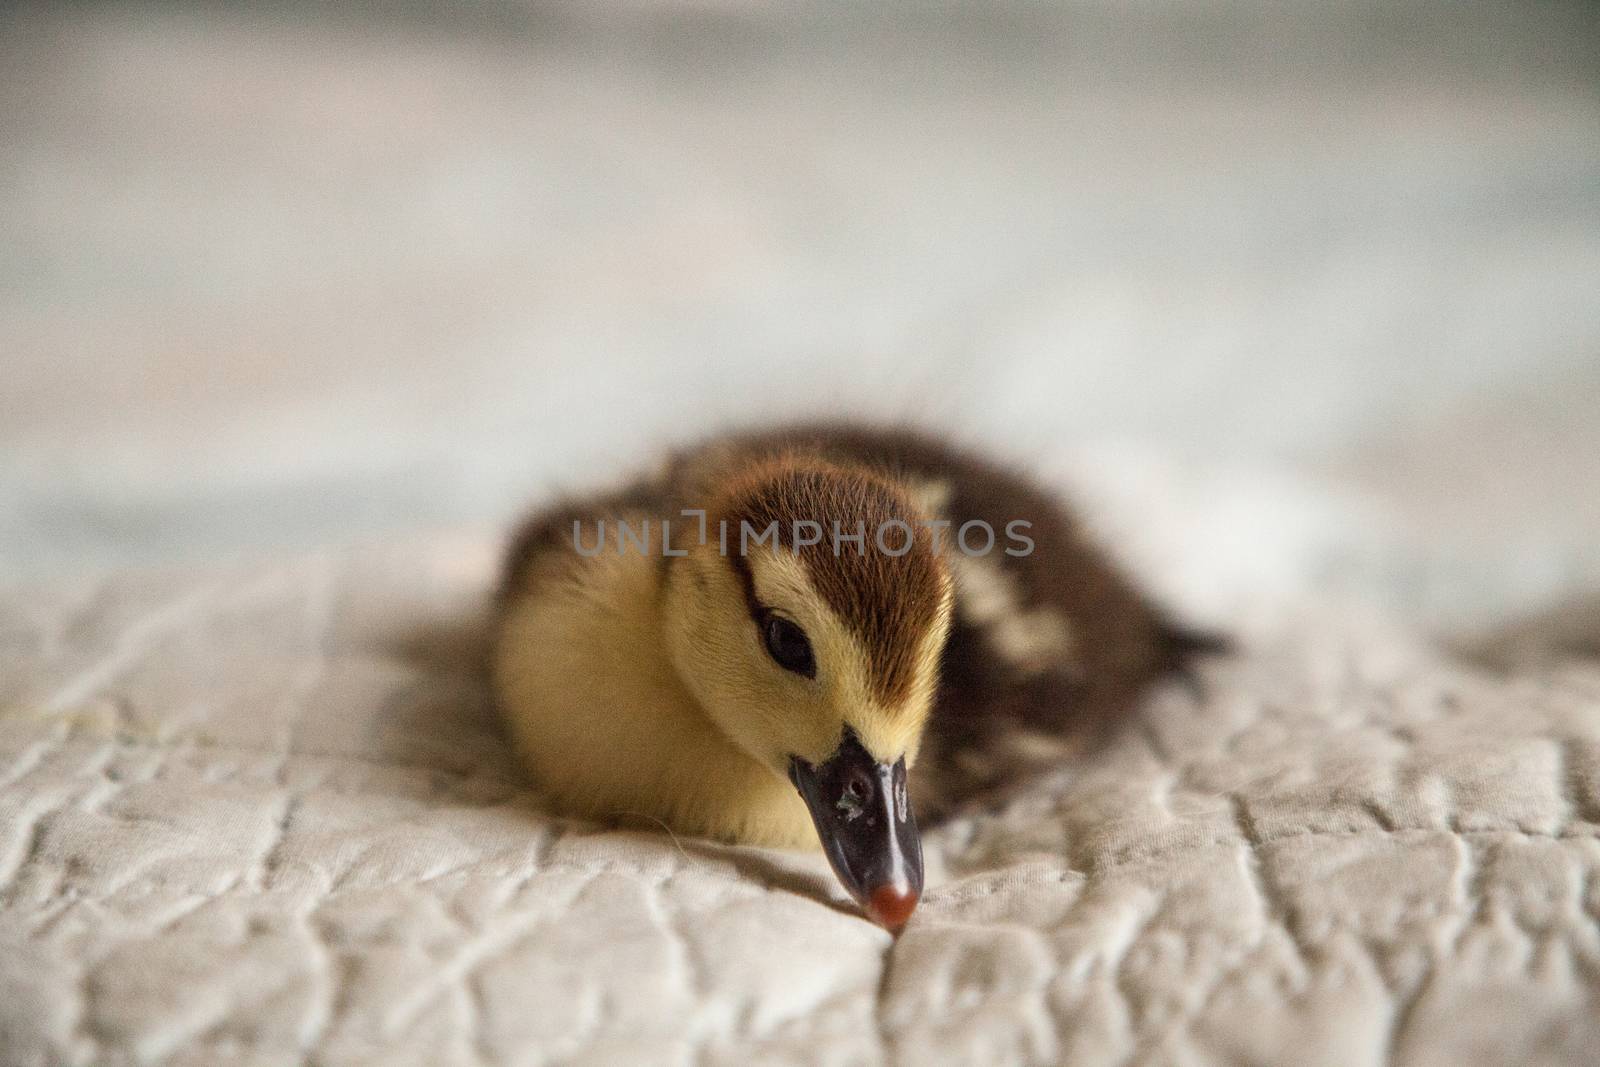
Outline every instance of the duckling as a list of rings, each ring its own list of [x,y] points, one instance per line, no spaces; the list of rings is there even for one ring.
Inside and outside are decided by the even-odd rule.
[[[594,817],[643,816],[686,834],[768,846],[823,849],[838,879],[869,917],[892,931],[903,927],[923,892],[923,864],[915,809],[935,819],[1085,749],[1120,718],[1150,682],[1218,643],[1175,627],[1088,541],[1072,515],[1027,477],[918,433],[864,426],[823,424],[719,437],[671,456],[659,472],[616,493],[558,504],[531,517],[513,538],[495,608],[492,683],[514,744],[545,792],[561,808]]]

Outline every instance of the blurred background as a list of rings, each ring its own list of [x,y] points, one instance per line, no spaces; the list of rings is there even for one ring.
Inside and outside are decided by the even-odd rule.
[[[1238,572],[1291,566],[1435,625],[1466,628],[1600,587],[1600,6],[1579,3],[1361,0],[876,5],[481,1],[467,4],[23,5],[0,12],[0,571],[29,577],[376,540],[433,528],[497,528],[539,495],[636,469],[656,445],[793,415],[847,412],[905,419],[1032,463],[1103,501],[1116,529],[1175,522]]]

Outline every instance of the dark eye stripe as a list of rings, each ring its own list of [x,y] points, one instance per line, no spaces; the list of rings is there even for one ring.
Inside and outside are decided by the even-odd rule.
[[[761,625],[763,640],[769,654],[781,667],[807,677],[815,677],[816,667],[813,650],[804,630],[792,621],[775,614],[767,613]]]

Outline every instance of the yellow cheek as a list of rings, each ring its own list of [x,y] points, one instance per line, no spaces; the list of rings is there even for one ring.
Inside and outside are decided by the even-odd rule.
[[[835,749],[842,725],[815,684],[787,674],[765,656],[745,609],[742,592],[714,574],[703,574],[702,589],[711,594],[690,598],[678,619],[673,638],[675,656],[687,686],[720,730],[747,752],[779,773],[785,773],[790,754],[819,759]]]
[[[797,756],[812,762],[825,758],[836,749],[843,729],[843,720],[820,694],[810,687],[780,676],[772,679],[758,691],[750,718],[774,758],[785,764],[790,756]],[[757,668],[771,673],[763,663]]]

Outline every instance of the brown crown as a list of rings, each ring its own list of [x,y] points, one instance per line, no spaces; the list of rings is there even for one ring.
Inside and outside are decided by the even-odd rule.
[[[749,565],[739,551],[740,522],[748,523],[757,536],[776,521],[780,545],[792,546],[795,521],[813,521],[822,525],[822,543],[800,546],[798,555],[816,591],[863,642],[870,664],[874,696],[891,708],[910,696],[920,649],[938,616],[948,579],[943,563],[936,556],[926,518],[899,485],[871,472],[804,456],[782,456],[753,463],[728,482],[718,511],[729,527],[729,558],[741,578],[754,612],[757,608]],[[895,519],[911,528],[911,546],[903,555],[891,555],[878,547],[876,532]],[[891,525],[883,535],[884,546],[896,553],[906,546],[906,529]],[[865,531],[864,544],[841,540],[835,551],[834,522],[844,535]]]

